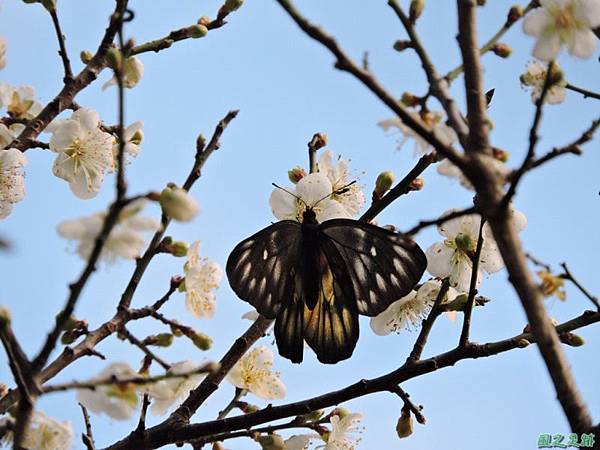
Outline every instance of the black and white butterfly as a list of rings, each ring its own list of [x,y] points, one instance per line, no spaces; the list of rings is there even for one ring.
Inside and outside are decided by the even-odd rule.
[[[303,360],[303,347],[305,340],[322,363],[336,363],[351,356],[358,340],[359,330],[358,314],[374,316],[384,311],[393,302],[408,294],[420,279],[426,267],[426,257],[418,245],[408,237],[362,221],[338,218],[318,223],[313,205],[303,212],[302,222],[283,220],[267,227],[241,242],[232,250],[227,262],[226,271],[231,287],[238,296],[252,305],[264,317],[275,320],[275,337],[279,353],[297,364]]]

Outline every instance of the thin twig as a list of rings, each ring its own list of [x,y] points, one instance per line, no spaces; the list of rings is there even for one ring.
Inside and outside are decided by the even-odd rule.
[[[119,331],[120,335],[124,336],[128,341],[139,348],[150,358],[158,363],[163,369],[168,370],[171,368],[171,365],[166,362],[158,356],[153,352],[143,343],[129,332],[125,326]]]
[[[568,268],[566,263],[564,262],[560,264],[565,273],[563,278],[569,280],[580,290],[582,294],[590,300],[599,311],[600,309],[600,303],[597,297],[591,294],[573,275]]]
[[[401,180],[386,194],[380,199],[373,203],[365,213],[360,218],[360,220],[368,222],[372,220],[382,211],[394,201],[401,196],[410,192],[410,184],[433,163],[437,160],[435,154],[429,154],[421,157],[411,171]]]
[[[392,388],[390,390],[401,398],[404,403],[405,407],[407,407],[412,412],[416,419],[418,423],[422,424],[426,424],[426,419],[422,412],[422,407],[414,404],[410,399],[410,395],[405,392],[398,384]]]
[[[139,376],[124,378],[120,378],[113,376],[104,379],[85,382],[74,381],[67,383],[52,385],[47,385],[42,388],[44,394],[56,392],[63,392],[68,390],[79,389],[95,390],[97,388],[103,386],[136,384],[134,385],[143,386],[165,380],[169,379],[186,378],[202,374],[213,373],[219,366],[212,362],[209,362],[198,368],[190,371],[179,373],[167,372],[163,374],[151,377]]]
[[[63,65],[64,69],[64,76],[63,81],[65,85],[69,83],[73,80],[73,74],[70,62],[66,48],[65,39],[61,29],[60,23],[58,17],[56,7],[48,10],[49,11],[57,37],[60,49],[59,52]]]
[[[423,229],[430,226],[439,226],[450,220],[472,214],[476,214],[478,210],[475,206],[450,212],[441,216],[436,219],[428,220],[422,220],[416,225],[412,228],[405,232],[405,234],[412,236],[416,234]]]
[[[96,450],[94,439],[93,437],[91,424],[90,419],[88,412],[86,408],[83,404],[79,403],[80,408],[81,408],[85,426],[86,432],[81,434],[82,441],[88,450]]]
[[[440,313],[440,307],[449,288],[449,279],[445,277],[442,281],[439,292],[429,313],[426,319],[423,320],[421,330],[410,354],[406,361],[407,364],[416,362],[420,359],[429,335],[435,321]]]
[[[535,257],[530,253],[525,253],[525,257],[535,265],[544,269],[548,272],[552,272],[552,270],[551,266],[547,264]]]
[[[136,431],[136,432],[141,433],[146,430],[146,418],[148,409],[150,405],[150,398],[149,396],[146,392],[143,396],[142,409],[141,407],[140,417]]]
[[[534,119],[529,132],[529,147],[525,159],[519,168],[512,177],[512,181],[508,190],[503,199],[503,206],[506,207],[510,202],[516,192],[517,187],[521,179],[528,169],[535,156],[535,149],[539,138],[538,131],[542,116],[543,107],[547,95],[551,86],[551,75],[554,69],[554,62],[550,62],[548,66],[542,90],[539,98],[537,98]]]
[[[567,83],[565,87],[565,88],[573,91],[582,94],[584,98],[592,98],[600,100],[600,93],[595,92],[593,91],[578,87],[570,83]]]
[[[478,237],[475,252],[472,258],[472,267],[470,283],[467,302],[464,315],[463,325],[459,341],[459,346],[466,346],[469,342],[469,337],[472,313],[475,302],[475,297],[477,293],[477,286],[481,253],[484,241],[483,230],[485,223],[485,219],[481,218]]]
[[[247,391],[243,389],[236,387],[234,395],[232,399],[218,414],[217,419],[222,419],[228,416],[231,411],[235,408],[241,398],[245,395]]]

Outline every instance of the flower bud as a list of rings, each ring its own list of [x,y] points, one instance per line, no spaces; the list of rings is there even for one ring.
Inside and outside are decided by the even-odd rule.
[[[519,341],[517,343],[517,347],[520,348],[525,348],[529,346],[530,344],[530,342],[528,340],[524,339],[519,339]]]
[[[409,18],[410,22],[414,24],[416,21],[420,16],[423,10],[425,5],[425,1],[423,0],[412,0],[410,4],[409,11]]]
[[[114,70],[116,70],[120,67],[122,60],[122,54],[120,50],[116,48],[113,47],[108,50],[107,55],[107,65]]]
[[[328,138],[326,134],[324,133],[315,133],[312,138],[308,145],[309,146],[311,150],[315,151],[320,149],[326,146],[328,142]]]
[[[161,192],[160,203],[164,213],[168,216],[178,221],[187,222],[193,219],[198,212],[199,208],[198,204],[185,190],[180,188],[173,184],[170,184]]]
[[[175,241],[171,246],[171,254],[176,257],[183,257],[187,256],[189,245],[185,242],[179,241]]]
[[[502,58],[507,58],[511,55],[512,51],[512,49],[508,44],[502,43],[498,43],[493,46],[492,51],[498,56]]]
[[[284,440],[280,435],[276,434],[270,434],[268,435],[261,435],[256,438],[256,440],[261,446],[262,450],[283,450],[286,448]]]
[[[188,36],[195,39],[205,37],[208,33],[208,29],[205,25],[201,24],[196,24],[189,27],[188,26],[187,32]]]
[[[257,406],[246,402],[240,401],[237,404],[238,409],[239,409],[245,414],[256,412],[261,409]]]
[[[394,42],[393,47],[395,51],[401,52],[407,49],[408,48],[412,48],[412,42],[407,40],[398,40]]]
[[[513,5],[510,9],[507,18],[507,24],[512,24],[521,18],[524,14],[524,10],[522,6],[520,5]]]
[[[180,328],[171,324],[170,327],[171,333],[176,337],[180,337],[184,335]]]
[[[210,349],[212,347],[213,341],[209,336],[203,333],[196,333],[190,337],[195,346],[201,350],[206,351]]]
[[[207,16],[202,16],[197,22],[198,25],[203,25],[206,27],[211,23],[211,19]]]
[[[409,436],[413,433],[413,421],[411,413],[409,409],[402,407],[401,414],[398,420],[396,427],[397,434],[400,439],[405,438]]]
[[[413,191],[417,191],[422,190],[425,185],[425,182],[423,178],[418,177],[411,181],[410,185],[409,186],[409,190]]]
[[[302,167],[298,166],[288,171],[288,177],[291,182],[295,184],[299,182],[300,180],[306,176],[306,172],[305,171]]]
[[[317,421],[324,416],[324,410],[320,409],[319,409],[303,415],[298,416],[297,419],[300,423],[301,422]]]
[[[225,450],[225,449],[222,443],[220,442],[214,442],[212,446],[212,450]]]
[[[147,345],[151,345],[161,347],[169,347],[173,342],[173,335],[169,333],[159,333],[159,334],[146,337],[143,341],[143,344]]]
[[[570,332],[566,332],[559,335],[561,342],[567,345],[574,347],[579,347],[584,345],[585,343],[585,339],[580,336]]]
[[[11,322],[11,316],[10,312],[8,308],[2,305],[0,305],[0,328],[4,329],[5,328],[9,326]]]
[[[229,12],[234,11],[240,8],[243,4],[243,0],[226,0],[224,4],[224,6]]]
[[[401,98],[400,100],[403,105],[410,107],[414,107],[420,104],[421,100],[421,98],[407,91],[403,93]]]
[[[394,182],[394,173],[391,171],[384,171],[379,174],[376,180],[375,184],[375,188],[373,193],[378,199],[382,197],[388,191],[389,191]]]
[[[80,52],[80,58],[83,64],[88,64],[93,57],[93,53],[91,51],[87,50],[84,50]]]

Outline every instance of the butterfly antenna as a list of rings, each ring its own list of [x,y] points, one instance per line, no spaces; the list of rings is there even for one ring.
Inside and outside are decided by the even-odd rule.
[[[314,207],[319,203],[324,200],[334,195],[341,195],[349,191],[350,186],[354,185],[357,181],[358,180],[353,180],[353,181],[336,190],[329,194],[328,194],[320,199],[315,203],[311,206]]]
[[[275,183],[272,183],[273,186],[287,193],[295,198],[302,203],[308,208],[309,207],[305,201],[300,197],[286,189],[280,186]]]

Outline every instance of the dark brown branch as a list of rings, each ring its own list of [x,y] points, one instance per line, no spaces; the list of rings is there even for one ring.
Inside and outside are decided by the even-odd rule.
[[[488,134],[489,130],[489,120],[487,116],[487,102],[483,86],[483,73],[480,60],[480,52],[477,40],[476,15],[477,4],[475,0],[457,0],[458,12],[458,26],[459,30],[458,39],[463,60],[466,98],[467,104],[469,131],[469,141],[466,152],[489,152]]]
[[[335,405],[376,392],[388,391],[394,386],[413,378],[451,366],[462,360],[493,356],[511,350],[524,347],[536,340],[531,333],[523,333],[501,341],[482,344],[472,344],[466,347],[460,347],[424,360],[408,363],[393,371],[377,378],[357,382],[342,389],[319,396],[279,406],[269,406],[257,412],[228,418],[195,424],[176,426],[160,426],[149,429],[144,437],[135,439],[129,437],[107,448],[107,450],[129,450],[133,448],[157,448],[171,443],[189,441],[214,436],[219,433],[237,430],[246,430],[257,425],[288,417],[292,417]],[[585,313],[556,327],[558,333],[568,332],[600,321],[600,312],[585,311]]]
[[[359,80],[400,118],[403,122],[437,150],[441,154],[459,167],[463,166],[463,158],[456,150],[439,140],[436,135],[421,122],[413,117],[402,104],[397,101],[395,97],[382,87],[371,72],[366,71],[349,58],[333,37],[320,28],[314,25],[301,15],[290,0],[276,0],[294,21],[306,34],[326,47],[336,58],[335,68],[349,73]]]
[[[563,147],[558,147],[553,149],[537,159],[534,159],[529,165],[527,169],[528,170],[538,167],[555,158],[565,154],[574,154],[578,156],[582,154],[581,146],[587,142],[591,141],[600,124],[600,117],[599,119],[594,120],[588,129],[585,130],[580,137],[571,143]]]
[[[63,34],[61,28],[56,9],[57,8],[49,9],[49,13],[52,19],[53,24],[59,45],[60,50],[58,52],[61,58],[63,64],[64,72],[64,76],[63,81],[66,86],[69,83],[73,80],[73,74],[65,43],[65,39]]]
[[[600,303],[597,297],[591,294],[573,275],[568,268],[564,261],[561,265],[565,273],[563,278],[570,281],[579,289],[581,293],[591,301],[598,310],[600,310]]]
[[[581,94],[582,94],[584,98],[592,98],[600,100],[600,93],[595,92],[593,91],[578,87],[570,83],[567,83],[565,87],[565,88]]]

